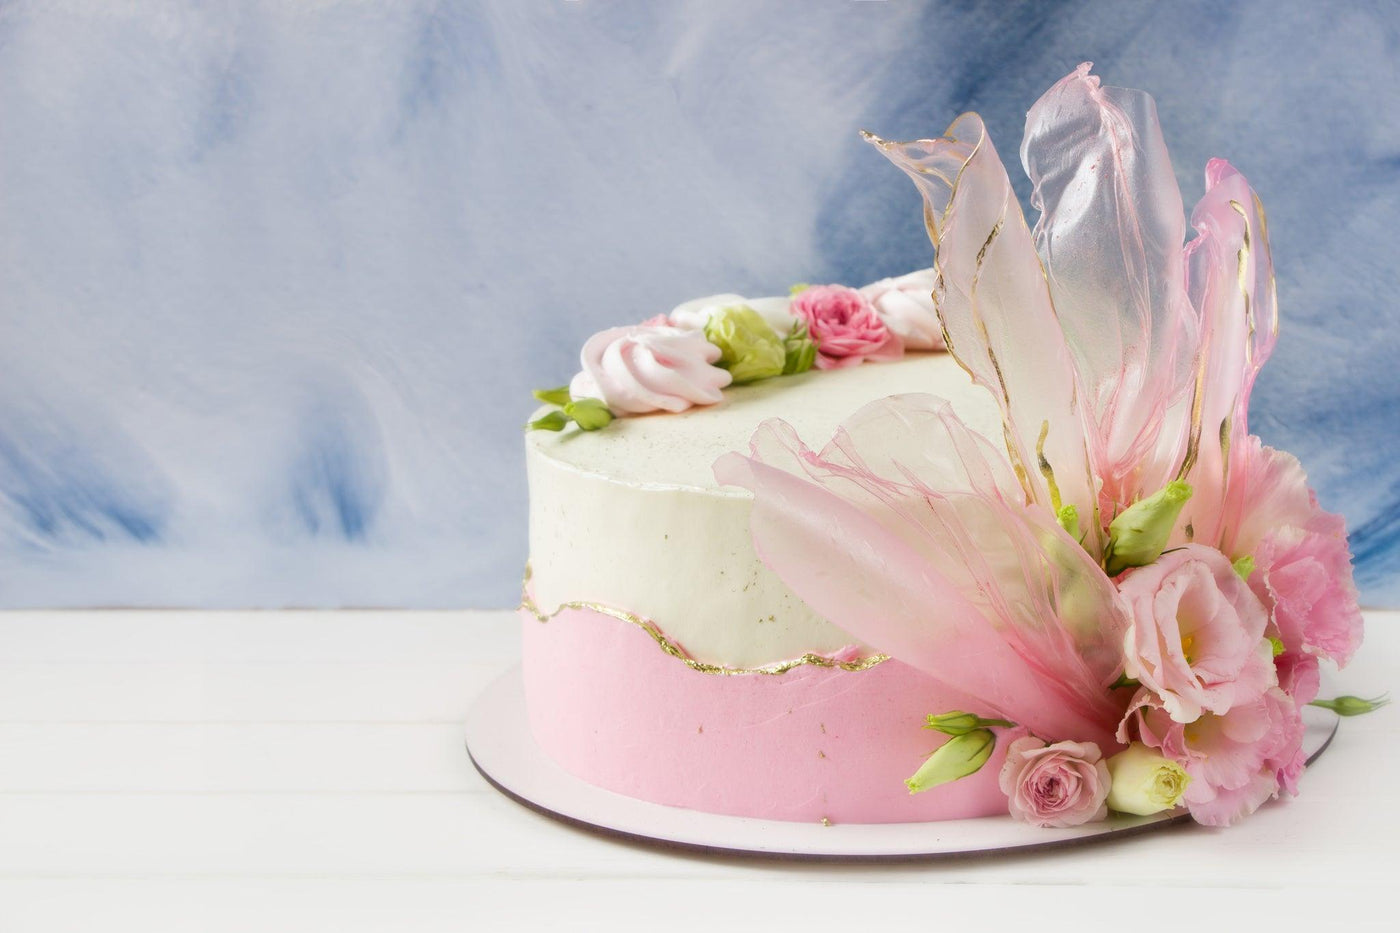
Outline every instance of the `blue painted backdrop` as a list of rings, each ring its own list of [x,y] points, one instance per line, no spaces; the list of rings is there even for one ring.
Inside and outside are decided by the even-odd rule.
[[[1004,154],[1015,156],[1025,110],[1044,88],[1086,58],[1107,81],[1155,92],[1188,204],[1200,195],[1205,159],[1225,155],[1248,174],[1269,207],[1284,318],[1283,339],[1257,390],[1253,424],[1266,440],[1300,455],[1328,506],[1348,514],[1368,604],[1400,602],[1400,278],[1393,231],[1400,212],[1400,16],[1391,4],[917,3],[247,3],[154,2],[121,9],[94,2],[0,4],[0,605],[318,605],[499,606],[513,603],[526,550],[521,431],[531,387],[564,382],[586,334],[716,290],[769,294],[795,280],[860,282],[926,265],[929,253],[913,188],[855,135],[862,126],[899,139],[938,133],[960,110],[979,109]]]

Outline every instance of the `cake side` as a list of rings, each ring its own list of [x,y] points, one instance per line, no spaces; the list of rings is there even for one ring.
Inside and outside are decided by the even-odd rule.
[[[947,398],[961,417],[994,437],[1001,427],[994,401],[945,354],[913,354],[900,361],[790,377],[730,388],[720,404],[679,413],[621,419],[603,432],[532,432],[527,439],[530,509],[531,592],[536,605],[547,613],[566,603],[593,603],[647,617],[695,659],[737,667],[757,666],[814,652],[833,652],[860,642],[814,613],[757,558],[749,531],[750,493],[718,485],[709,468],[725,452],[743,448],[759,423],[778,416],[807,436],[829,436],[844,416],[870,401],[895,394],[927,392]]]

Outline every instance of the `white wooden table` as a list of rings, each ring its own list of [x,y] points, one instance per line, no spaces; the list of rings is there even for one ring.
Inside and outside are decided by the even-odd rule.
[[[549,927],[553,929],[886,928],[909,921],[924,929],[1006,929],[1011,919],[1042,929],[1191,929],[1267,921],[1263,929],[1396,928],[1394,900],[1400,860],[1400,717],[1394,708],[1344,723],[1332,747],[1305,777],[1301,798],[1268,807],[1240,826],[1219,832],[1191,826],[1072,851],[923,864],[811,865],[681,854],[619,842],[561,825],[504,798],[477,775],[463,752],[461,724],[477,692],[519,658],[517,623],[510,612],[196,613],[191,612],[0,612],[0,931],[445,930]],[[1341,691],[1366,695],[1400,687],[1400,612],[1371,612],[1366,646],[1336,682]]]

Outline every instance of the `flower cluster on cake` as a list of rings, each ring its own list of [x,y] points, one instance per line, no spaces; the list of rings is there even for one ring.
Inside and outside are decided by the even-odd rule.
[[[1101,85],[1086,63],[1052,87],[1029,112],[1021,156],[1040,218],[1030,229],[980,117],[965,113],[939,139],[897,143],[866,137],[917,184],[935,254],[933,268],[864,287],[795,286],[791,298],[750,300],[727,294],[688,303],[661,317],[595,334],[582,349],[580,371],[568,386],[536,394],[554,407],[530,428],[595,430],[620,417],[716,404],[730,385],[946,349],[1000,407],[1003,435],[996,442],[964,425],[948,402],[930,395],[896,395],[862,407],[817,451],[779,418],[761,424],[746,453],[728,453],[713,466],[718,481],[753,493],[750,530],[757,555],[802,601],[837,627],[980,705],[930,713],[926,728],[947,737],[905,783],[917,794],[975,773],[1002,748],[999,782],[1012,816],[1040,826],[1073,826],[1118,812],[1145,815],[1183,806],[1203,824],[1229,825],[1279,794],[1294,794],[1304,765],[1302,708],[1313,703],[1347,714],[1372,710],[1380,701],[1318,700],[1320,662],[1346,665],[1363,636],[1344,522],[1321,508],[1296,458],[1264,445],[1248,428],[1249,393],[1279,334],[1276,293],[1263,204],[1243,176],[1225,160],[1210,160],[1187,243],[1185,212],[1150,95]]]
[[[722,478],[755,493],[752,531],[759,554],[800,596],[843,628],[984,702],[982,710],[930,716],[929,727],[951,736],[908,782],[916,793],[977,770],[1003,731],[1011,742],[1000,777],[1013,816],[1045,826],[1075,825],[1118,811],[1146,814],[1183,804],[1203,824],[1230,824],[1280,793],[1294,794],[1303,765],[1301,708],[1317,699],[1320,660],[1346,665],[1363,637],[1343,519],[1321,509],[1296,458],[1263,445],[1247,425],[1250,390],[1278,335],[1276,294],[1263,205],[1242,174],[1222,159],[1206,165],[1206,193],[1190,215],[1196,236],[1184,243],[1183,207],[1150,96],[1101,85],[1086,63],[1051,88],[1030,111],[1021,155],[1041,217],[1030,230],[980,117],[964,114],[941,139],[896,144],[868,136],[920,189],[936,254],[933,296],[950,352],[997,398],[1004,416],[1004,450],[967,430],[937,397],[911,395],[875,402],[853,415],[824,449],[814,452],[777,420],[758,429],[749,456],[734,454],[715,465]]]

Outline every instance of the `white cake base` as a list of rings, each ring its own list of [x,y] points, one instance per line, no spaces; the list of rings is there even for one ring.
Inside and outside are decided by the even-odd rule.
[[[498,790],[527,807],[570,824],[635,841],[671,847],[782,858],[845,860],[916,859],[1065,846],[1108,838],[1120,838],[1191,820],[1183,810],[1146,817],[1112,816],[1107,821],[1062,829],[1041,829],[1004,817],[926,823],[825,825],[761,820],[710,814],[635,800],[589,785],[556,766],[535,743],[527,720],[520,668],[516,666],[493,682],[474,703],[467,721],[467,752],[479,772]],[[1341,718],[1330,711],[1309,707],[1304,710],[1306,729],[1303,745],[1310,765],[1323,753],[1335,733]]]

